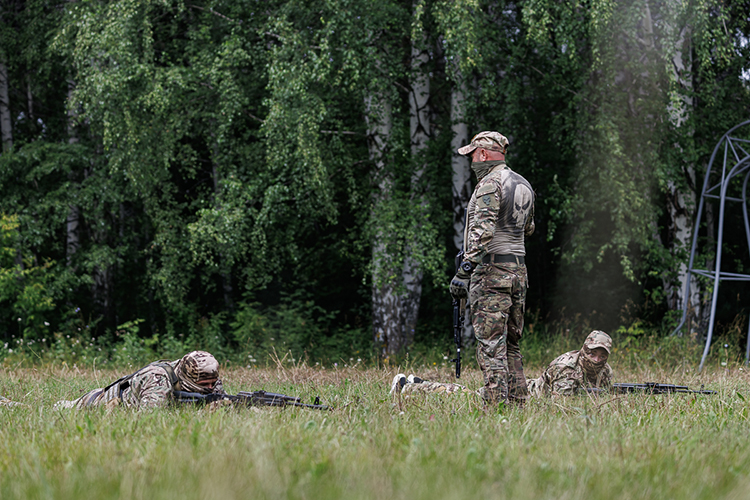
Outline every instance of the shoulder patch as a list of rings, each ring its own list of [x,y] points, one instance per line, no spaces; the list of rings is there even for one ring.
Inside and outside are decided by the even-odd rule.
[[[476,198],[478,199],[485,195],[491,194],[495,192],[497,188],[492,182],[488,182],[479,186],[476,193]]]

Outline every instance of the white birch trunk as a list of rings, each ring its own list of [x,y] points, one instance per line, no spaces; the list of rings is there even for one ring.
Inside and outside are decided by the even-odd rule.
[[[672,81],[669,110],[671,122],[675,128],[682,129],[687,136],[692,137],[692,130],[684,130],[685,124],[693,110],[693,100],[691,96],[693,88],[692,73],[693,66],[691,46],[692,26],[686,22],[675,25],[669,34],[674,41],[673,49],[667,59],[669,75]],[[684,249],[689,252],[692,240],[693,219],[692,215],[696,208],[696,193],[688,188],[682,188],[675,180],[670,180],[667,185],[668,193],[668,211],[670,223],[671,251],[675,252]],[[687,306],[689,331],[693,333],[699,328],[701,315],[700,284],[695,276],[689,276],[687,270],[687,262],[680,263],[676,284],[666,279],[664,285],[669,307],[674,310]],[[688,185],[696,186],[695,165],[688,164],[686,171]],[[671,16],[675,23],[682,17],[679,11],[682,7],[678,3],[673,3]],[[685,298],[685,288],[690,278],[690,296]]]
[[[453,219],[453,238],[457,253],[462,249],[463,244],[466,208],[472,191],[471,184],[471,174],[470,161],[466,156],[458,154],[457,149],[469,143],[468,126],[465,120],[467,90],[465,81],[456,67],[455,73],[456,77],[451,93],[451,120],[452,138],[451,143],[452,157],[451,161],[452,169],[452,197]],[[462,336],[464,345],[473,345],[474,335],[471,318],[467,308]]]
[[[457,149],[469,143],[468,127],[465,121],[466,85],[463,80],[455,81],[451,94],[451,118],[452,138],[451,142],[452,158],[451,162],[452,168],[452,176],[453,238],[457,252],[461,250],[463,244],[466,207],[472,191],[471,186],[471,174],[470,161],[466,156],[458,154]]]
[[[0,137],[2,141],[2,148],[3,152],[9,151],[12,147],[13,143],[12,130],[12,124],[9,97],[9,84],[7,67],[3,61],[0,61]]]
[[[426,37],[420,29],[416,38],[412,40],[411,57],[411,90],[409,95],[411,154],[414,159],[421,162],[420,154],[426,149],[430,133],[430,112],[429,108],[430,80],[425,66],[429,61],[429,55],[426,51]],[[414,338],[421,299],[423,272],[419,261],[414,255],[414,251],[420,251],[407,243],[402,275],[405,292],[402,298],[404,315],[402,347],[411,344]],[[426,202],[422,186],[425,167],[424,163],[419,163],[412,174],[411,186],[412,192],[411,199],[416,211],[413,231],[421,231],[421,219]]]
[[[387,249],[388,234],[382,227],[378,227],[375,231],[372,247],[372,322],[374,343],[380,355],[385,357],[398,350],[402,318],[401,302],[396,292],[396,281],[390,276]],[[369,139],[369,156],[375,163],[375,177],[378,188],[373,196],[373,215],[378,213],[381,205],[388,197],[392,188],[392,182],[385,168],[385,158],[392,131],[392,110],[390,102],[384,95],[375,93],[365,97],[366,122]]]

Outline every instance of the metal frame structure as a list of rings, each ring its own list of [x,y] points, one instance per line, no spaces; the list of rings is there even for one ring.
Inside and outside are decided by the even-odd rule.
[[[703,368],[711,343],[715,320],[719,286],[720,281],[750,281],[750,275],[721,271],[725,210],[726,201],[741,202],[748,248],[750,252],[750,221],[748,217],[747,190],[750,173],[750,140],[730,136],[733,132],[742,127],[750,124],[750,119],[730,129],[718,142],[711,156],[706,172],[694,228],[684,294],[682,319],[671,335],[676,335],[685,323],[690,303],[690,285],[693,274],[713,279],[713,293],[710,317],[705,345],[699,368],[699,372]],[[693,268],[699,229],[705,204],[707,198],[719,200],[718,234],[716,243],[715,262],[715,270]],[[721,147],[723,143],[723,164],[721,172],[721,179],[718,183],[710,184],[714,161]],[[741,197],[726,195],[732,179],[744,174]],[[750,360],[750,322],[749,320],[746,354],[746,365]]]

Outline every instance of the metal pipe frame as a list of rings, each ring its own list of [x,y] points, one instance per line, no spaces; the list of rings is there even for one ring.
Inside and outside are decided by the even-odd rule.
[[[741,127],[750,124],[749,120],[739,124],[728,131],[718,142],[712,153],[705,175],[703,187],[696,217],[687,272],[681,321],[671,335],[676,335],[685,324],[688,310],[690,306],[690,285],[693,274],[714,279],[710,319],[703,353],[698,371],[702,371],[711,343],[715,321],[716,309],[720,281],[750,281],[750,275],[735,273],[721,272],[722,246],[726,200],[742,202],[743,217],[748,248],[750,252],[750,221],[748,217],[747,200],[747,188],[750,175],[750,155],[738,144],[739,149],[745,154],[741,159],[738,154],[734,143],[750,143],[748,140],[731,137],[731,133]],[[712,271],[693,268],[700,225],[705,205],[705,198],[719,199],[719,210],[718,233],[716,247],[715,269]],[[723,162],[721,176],[721,180],[718,184],[711,186],[709,184],[715,158],[723,143],[724,147]],[[732,179],[747,171],[742,186],[742,198],[727,197],[727,190]],[[748,326],[748,339],[745,360],[746,366],[750,360],[750,320]],[[727,174],[727,160],[730,149],[736,162]],[[717,189],[721,191],[719,196],[713,193]]]

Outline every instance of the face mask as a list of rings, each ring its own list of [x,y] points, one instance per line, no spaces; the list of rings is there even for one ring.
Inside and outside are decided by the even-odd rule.
[[[471,162],[471,167],[477,176],[478,180],[482,180],[492,169],[494,167],[500,164],[504,164],[506,162],[503,160],[493,160],[495,161],[475,162]]]
[[[592,351],[586,346],[584,346],[579,355],[579,361],[588,379],[592,381],[596,380],[599,374],[608,361],[605,359],[595,363],[592,358]]]

